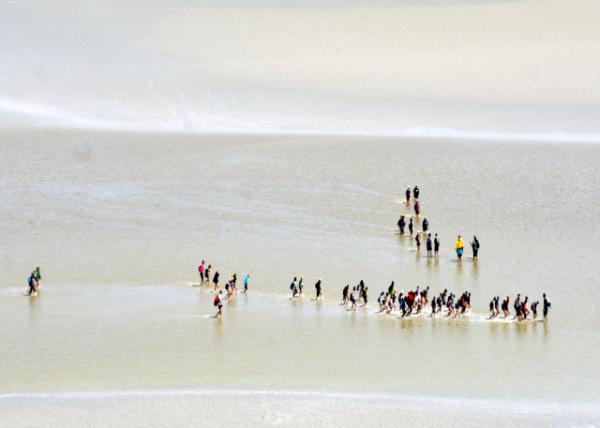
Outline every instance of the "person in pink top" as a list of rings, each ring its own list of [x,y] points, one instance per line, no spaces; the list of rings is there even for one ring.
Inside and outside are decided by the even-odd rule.
[[[201,264],[198,269],[200,277],[201,283],[202,285],[205,281],[205,262],[206,261],[202,260]]]

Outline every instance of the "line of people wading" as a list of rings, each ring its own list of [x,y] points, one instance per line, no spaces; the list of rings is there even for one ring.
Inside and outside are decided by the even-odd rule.
[[[424,216],[421,222],[421,231],[415,231],[415,223],[412,216],[408,214],[401,214],[397,223],[400,236],[404,237],[407,229],[410,237],[415,239],[417,254],[421,253],[422,240],[425,239],[426,252],[428,258],[439,258],[440,240],[436,232],[432,239],[432,232],[430,232],[430,221]],[[419,220],[421,211],[419,199],[420,190],[417,184],[411,191],[410,185],[405,192],[405,205],[410,208],[412,196],[415,221]],[[459,262],[461,262],[464,254],[465,242],[461,235],[459,235],[455,244],[455,250]],[[480,247],[480,243],[477,237],[475,235],[470,243],[472,251],[472,258],[475,263],[478,259],[478,254]]]
[[[429,285],[423,289],[419,287],[404,294],[403,290],[397,293],[393,280],[386,291],[381,291],[378,297],[379,313],[389,313],[397,312],[403,318],[421,314],[429,303]],[[217,309],[214,318],[222,317],[224,301],[235,297],[238,292],[236,272],[230,276],[223,289],[219,288],[220,273],[216,270],[211,278],[212,266],[203,260],[198,267],[200,286],[213,286],[215,293],[213,304]],[[445,314],[445,316],[455,318],[466,313],[471,307],[471,292],[465,291],[459,296],[445,289],[440,294],[431,299],[429,316],[434,317]],[[356,311],[358,306],[368,307],[368,288],[361,279],[350,291],[350,284],[346,284],[342,290],[342,305],[349,311]],[[523,300],[518,293],[513,305],[515,320],[522,321],[529,319],[536,320],[539,301],[534,301],[529,308],[527,295]],[[429,230],[429,222],[425,216],[421,225],[423,230],[416,234],[417,251],[420,251],[421,241],[421,234],[427,235],[427,257],[439,257],[440,242],[436,233],[432,242]],[[505,297],[500,306],[500,296],[494,296],[489,304],[490,314],[489,319],[501,318],[508,319],[512,316],[509,309],[510,296]],[[28,296],[36,296],[41,286],[41,273],[39,265],[31,273],[28,279]],[[290,284],[291,299],[304,297],[304,276],[295,276]],[[416,185],[412,190],[408,187],[405,193],[407,206],[410,206],[411,194],[414,199],[414,210],[417,218],[421,212],[418,198],[421,190]],[[314,285],[315,291],[315,301],[323,301],[323,281],[319,278]],[[464,250],[464,241],[459,234],[455,247],[459,263],[462,259]],[[543,293],[542,308],[544,321],[546,321],[551,304]],[[478,260],[479,240],[474,236],[471,245],[474,261]],[[406,225],[405,216],[401,214],[398,224],[400,235],[404,235]],[[244,276],[242,293],[248,293],[250,274]],[[411,237],[415,234],[412,216],[407,226]]]

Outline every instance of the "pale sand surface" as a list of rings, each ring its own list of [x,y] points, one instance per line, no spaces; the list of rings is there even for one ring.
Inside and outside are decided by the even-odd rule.
[[[199,426],[275,426],[298,427],[317,426],[326,427],[405,426],[418,427],[437,426],[476,427],[499,426],[508,427],[597,426],[600,413],[597,407],[583,404],[519,403],[453,399],[419,398],[405,398],[380,395],[360,395],[325,393],[246,391],[165,391],[161,392],[120,392],[97,394],[75,394],[0,396],[0,413],[4,426],[39,427],[76,427],[80,426],[143,427],[167,426],[176,427]]]

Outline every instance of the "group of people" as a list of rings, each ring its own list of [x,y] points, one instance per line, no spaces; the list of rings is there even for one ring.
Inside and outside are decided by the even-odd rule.
[[[461,262],[464,253],[464,249],[465,245],[464,240],[461,235],[458,235],[457,240],[455,246],[456,253],[458,258],[458,261]],[[479,239],[475,236],[473,236],[473,239],[470,244],[472,251],[472,258],[475,263],[478,259],[478,253],[480,246]]]
[[[304,295],[304,279],[302,275],[298,277],[294,277],[289,287],[293,296],[290,297],[295,298],[300,297]],[[319,278],[315,284],[315,300],[322,300],[323,296],[322,291],[322,280]]]
[[[33,270],[28,278],[28,283],[29,289],[26,294],[29,296],[36,296],[41,286],[41,280],[42,278],[40,268],[39,266]]]
[[[227,299],[231,298],[236,295],[238,291],[237,282],[237,274],[235,273],[229,277],[228,281],[225,284],[224,290],[219,290],[219,281],[220,275],[218,271],[215,271],[212,280],[215,292],[217,292],[213,300],[213,305],[218,308],[215,317],[221,317],[222,315],[223,302]],[[210,270],[212,269],[212,265],[206,266],[205,260],[202,260],[198,268],[198,270],[200,277],[200,286],[206,284],[210,285]],[[242,293],[248,293],[250,274],[245,274],[243,281],[243,286]]]
[[[530,308],[528,305],[528,295],[522,301],[520,293],[518,293],[513,305],[515,316],[512,318],[519,321],[527,320],[531,313],[531,319],[536,320],[538,312],[539,300],[532,302]],[[489,304],[490,314],[490,320],[500,316],[500,308],[504,319],[508,319],[510,315],[509,305],[510,301],[510,297],[508,296],[500,302],[500,296],[494,296]],[[551,304],[544,292],[542,303],[542,310],[543,320],[546,321]]]
[[[415,239],[417,253],[420,254],[423,239],[425,239],[425,244],[428,258],[439,258],[440,240],[436,232],[432,239],[432,233],[429,231],[430,223],[426,216],[422,218],[421,225],[421,231],[415,232],[415,224],[413,221],[413,217],[405,214],[401,214],[397,223],[401,237],[405,235],[405,230],[407,227],[411,239],[414,235]],[[407,187],[405,194],[405,202],[407,206],[410,206],[412,196],[414,202],[413,206],[416,218],[420,217],[420,207],[419,200],[420,190],[417,184],[413,189]],[[459,262],[462,262],[465,244],[463,238],[459,235],[456,242],[455,249]],[[478,253],[480,246],[479,241],[475,235],[470,243],[472,249],[473,261],[478,261]]]
[[[368,303],[368,288],[365,284],[362,278],[359,283],[350,290],[350,284],[346,284],[342,291],[342,303],[347,310],[354,311],[357,309],[357,305],[362,301],[365,307]]]

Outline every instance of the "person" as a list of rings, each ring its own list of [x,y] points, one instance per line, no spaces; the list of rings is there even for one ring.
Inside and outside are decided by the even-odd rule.
[[[208,264],[210,265],[206,268],[204,275],[205,283],[209,283],[210,281],[210,272],[212,268],[212,265]]]
[[[522,304],[521,309],[522,319],[520,320],[526,320],[528,316],[529,312],[529,310],[527,306],[528,300],[528,296],[526,296]]]
[[[408,186],[405,192],[406,201],[406,205],[408,206],[410,202],[411,195],[411,191],[410,186]]]
[[[380,309],[379,310],[380,313],[384,311],[386,302],[386,293],[383,291],[382,291],[379,296],[377,300]]]
[[[495,312],[494,307],[495,297],[493,297],[489,304],[490,315],[489,319],[493,319],[495,316]]]
[[[473,261],[477,261],[478,259],[478,251],[480,247],[480,244],[476,236],[474,236],[472,241],[471,242],[472,251],[473,255]]]
[[[350,298],[351,306],[350,310],[355,311],[358,299],[356,288],[357,287],[353,287],[353,289],[350,295]]]
[[[215,318],[219,318],[222,316],[223,298],[223,290],[220,290],[218,294],[216,294],[213,301],[213,305],[218,308],[218,310],[215,316]]]
[[[368,287],[365,286],[362,291],[361,294],[361,296],[363,300],[363,307],[367,306],[368,302],[368,296],[367,291],[368,293]]]
[[[419,197],[420,190],[419,189],[417,185],[416,184],[413,190],[413,195],[415,200],[417,200]]]
[[[427,240],[426,242],[427,256],[428,258],[432,257],[432,250],[433,246],[431,236],[431,234],[428,234]]]
[[[317,282],[315,284],[316,293],[316,297],[315,300],[322,299],[322,292],[321,285],[322,283],[320,277]]]
[[[535,320],[537,319],[537,308],[539,304],[539,301],[536,301],[532,303],[531,307],[532,315],[532,319]]]
[[[361,298],[363,297],[363,291],[366,287],[364,280],[361,279],[357,285],[356,288],[357,303],[359,303]]]
[[[216,271],[213,277],[214,290],[216,291],[218,289],[219,277],[220,275],[218,271]]]
[[[543,317],[544,321],[547,321],[547,318],[549,310],[551,306],[551,304],[549,300],[547,298],[545,292],[543,295]]]
[[[248,274],[246,274],[244,278],[244,288],[243,292],[246,293],[248,292],[249,281],[250,275]]]
[[[501,306],[503,313],[505,319],[509,317],[510,316],[509,307],[509,301],[510,299],[508,295],[503,301]]]
[[[515,311],[515,319],[520,319],[521,315],[521,306],[520,293],[518,293],[513,305],[513,307]]]
[[[296,297],[298,293],[298,290],[296,282],[297,282],[297,278],[295,277],[294,277],[292,282],[290,285],[290,289],[292,292],[292,298]]]
[[[403,215],[401,215],[399,219],[397,224],[399,228],[400,232],[400,235],[404,235],[404,230],[406,225],[405,216]]]
[[[416,200],[414,206],[415,215],[418,217],[420,213],[420,205],[418,200]]]
[[[437,232],[435,235],[434,242],[434,254],[435,258],[438,258],[439,256],[439,251],[440,243]]]
[[[348,306],[347,305],[349,298],[349,284],[347,284],[343,289],[342,293],[343,303],[344,306]]]
[[[455,247],[459,262],[461,262],[464,249],[464,241],[460,235],[458,235],[457,241]]]
[[[426,217],[424,217],[422,223],[422,230],[424,233],[428,231],[429,227],[429,222]]]
[[[298,289],[299,293],[298,293],[300,296],[303,295],[303,276],[300,276],[300,278],[298,284]]]
[[[28,278],[28,282],[29,290],[27,295],[29,296],[33,295],[37,295],[37,284],[38,284],[36,279],[35,270],[34,271],[33,270]]]
[[[432,298],[431,305],[431,317],[434,317],[436,313],[436,307],[437,303],[435,298]]]
[[[417,253],[420,253],[421,243],[421,236],[418,232],[415,237],[417,250]]]
[[[205,261],[203,259],[198,269],[200,277],[200,284],[201,286],[204,282],[205,265]]]
[[[42,278],[39,265],[37,266],[34,272],[35,272],[35,277],[37,284],[37,289],[41,288],[41,280]]]
[[[414,219],[410,218],[408,227],[410,234],[411,238],[413,236],[414,228],[413,224],[413,220]]]

